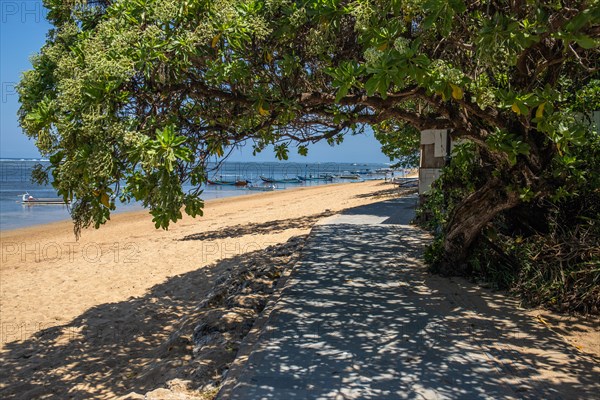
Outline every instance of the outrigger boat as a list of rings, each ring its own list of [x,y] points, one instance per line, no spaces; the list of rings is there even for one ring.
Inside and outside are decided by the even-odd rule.
[[[379,168],[374,171],[374,172],[378,174],[385,174],[393,172],[394,171],[390,168]]]
[[[331,173],[322,173],[318,176],[322,179],[331,181],[338,178],[338,176]]]
[[[227,180],[207,180],[208,184],[215,185],[237,186],[244,186],[248,185],[249,182],[246,180],[235,180],[231,181]]]
[[[372,171],[368,169],[363,169],[365,170],[359,170],[351,171],[351,174],[360,175],[369,175],[373,173]]]
[[[256,186],[251,183],[249,183],[247,187],[248,190],[259,191],[272,191],[276,189],[276,186],[274,185],[270,185]]]
[[[312,176],[297,176],[297,178],[301,181],[329,181],[333,180],[333,177],[331,176],[314,176],[310,175]]]
[[[359,175],[353,174],[343,174],[339,176],[339,179],[347,179],[356,180],[361,179]]]
[[[62,198],[37,198],[32,196],[28,193],[22,194],[22,199],[21,203],[31,205],[35,204],[54,205],[65,205],[69,203],[65,202]]]
[[[299,183],[301,182],[300,179],[296,178],[282,179],[277,179],[269,178],[262,176],[260,176],[260,179],[268,183]]]

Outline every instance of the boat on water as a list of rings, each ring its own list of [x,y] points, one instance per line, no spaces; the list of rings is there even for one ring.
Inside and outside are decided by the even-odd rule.
[[[362,178],[359,175],[355,174],[343,174],[339,176],[339,179],[342,179],[357,180]]]
[[[333,176],[311,176],[313,175],[307,176],[302,176],[298,175],[297,178],[301,181],[328,181],[333,180]]]
[[[32,196],[28,193],[24,193],[22,197],[21,203],[29,205],[67,205],[68,203],[61,198],[55,197],[57,198],[39,198]]]
[[[249,182],[246,180],[227,180],[219,179],[217,180],[207,180],[207,183],[211,185],[215,185],[234,186],[244,186],[248,185]]]
[[[320,178],[323,180],[331,181],[334,179],[338,178],[339,177],[330,173],[323,173],[319,175],[319,179]]]
[[[272,191],[276,189],[276,186],[271,184],[272,185],[260,185],[256,186],[251,183],[250,182],[247,186],[248,191],[249,190],[256,191]]]
[[[297,178],[281,179],[268,178],[264,176],[260,176],[260,179],[265,182],[270,183],[299,183],[302,181],[301,180]]]

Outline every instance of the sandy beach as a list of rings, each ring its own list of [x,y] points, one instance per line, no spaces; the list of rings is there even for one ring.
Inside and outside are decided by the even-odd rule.
[[[7,378],[11,376],[11,393],[19,392],[17,375],[42,384],[56,374],[62,376],[53,385],[68,387],[75,397],[113,397],[124,392],[115,389],[114,380],[120,382],[132,377],[137,366],[150,362],[152,350],[165,341],[181,318],[191,312],[229,270],[244,262],[247,254],[257,254],[264,258],[263,250],[309,232],[312,225],[320,219],[341,210],[378,201],[386,197],[398,195],[400,189],[380,181],[300,188],[207,201],[203,218],[185,217],[167,231],[155,229],[149,214],[145,211],[117,214],[101,229],[84,231],[79,241],[75,240],[71,222],[67,221],[3,232],[0,237],[2,254],[0,307],[2,311],[1,356],[4,366],[13,365],[0,373],[0,389],[8,385]],[[89,362],[91,354],[80,354],[86,352],[107,351],[105,355],[95,354],[92,358],[98,365],[86,367],[85,375],[66,365],[71,358]],[[122,343],[123,339],[141,341],[125,347],[130,354],[117,356],[111,342]],[[30,383],[22,390],[24,398],[38,395]],[[110,388],[100,386],[103,379],[113,382]],[[229,264],[218,261],[229,260]]]
[[[84,231],[80,240],[76,242],[70,221],[55,223],[5,232],[1,233],[2,263],[1,272],[2,345],[10,341],[26,339],[39,330],[62,324],[76,317],[90,307],[103,303],[116,302],[143,295],[149,288],[171,277],[197,269],[221,259],[265,248],[270,245],[284,242],[293,236],[307,233],[312,223],[310,217],[329,211],[333,212],[375,201],[377,197],[370,194],[391,188],[378,181],[302,188],[207,201],[204,216],[194,219],[187,217],[175,224],[167,231],[155,229],[149,214],[145,211],[117,214],[100,230],[90,229]],[[215,231],[224,232],[213,239],[195,240],[194,236]]]
[[[397,196],[408,191],[380,181],[300,188],[207,201],[204,216],[194,219],[186,217],[166,231],[155,229],[150,216],[144,211],[114,215],[107,225],[98,230],[89,229],[76,241],[69,221],[3,232],[1,238],[2,261],[0,270],[1,350],[0,392],[16,398],[34,398],[51,393],[74,398],[133,398],[153,388],[153,384],[168,381],[163,372],[174,370],[190,357],[191,348],[188,342],[180,346],[173,343],[181,336],[173,335],[174,330],[194,330],[181,319],[198,312],[198,305],[218,287],[230,285],[225,277],[237,268],[246,268],[243,276],[253,275],[250,264],[284,264],[292,262],[302,239],[318,220],[342,210]],[[595,323],[577,325],[580,335],[574,337],[562,319],[552,320],[550,314],[545,312],[543,321],[560,328],[567,340],[594,353],[597,336],[594,332]],[[236,353],[225,341],[214,354],[205,357],[230,362]],[[148,365],[162,361],[166,353],[175,355],[168,363],[149,370]],[[238,321],[238,325],[252,324],[255,314]],[[216,318],[221,323],[228,323],[221,312]],[[239,302],[253,301],[251,296]]]

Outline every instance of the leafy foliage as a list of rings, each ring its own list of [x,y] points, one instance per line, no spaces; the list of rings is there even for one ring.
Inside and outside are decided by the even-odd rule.
[[[93,224],[96,228],[109,219],[116,198],[140,200],[149,208],[157,227],[166,228],[185,213],[202,214],[201,187],[206,178],[207,160],[226,157],[234,147],[250,141],[256,153],[272,145],[278,157],[285,160],[294,146],[300,154],[307,154],[309,144],[323,139],[333,145],[342,141],[344,136],[372,127],[391,158],[414,162],[417,129],[448,129],[452,139],[465,141],[434,198],[440,237],[431,257],[459,268],[490,226],[515,208],[551,204],[561,210],[575,197],[598,192],[598,174],[588,168],[593,153],[585,149],[595,140],[586,114],[598,104],[600,9],[599,0],[538,2],[439,0],[356,0],[351,2],[338,0],[168,0],[74,1],[44,0],[53,26],[45,45],[33,59],[33,69],[25,73],[18,87],[21,103],[20,124],[51,162],[50,179],[60,195],[75,202],[72,210],[76,231]],[[480,270],[489,270],[489,265],[480,262]],[[182,190],[189,183],[194,189]]]
[[[418,167],[420,155],[419,151],[420,137],[420,131],[412,126],[405,123],[389,120],[373,126],[376,139],[381,143],[382,152],[388,156],[391,161],[397,161],[393,167],[410,168]]]
[[[521,204],[517,207],[499,214],[484,228],[481,234],[471,247],[467,263],[466,275],[488,282],[493,288],[513,290],[529,305],[541,305],[561,311],[574,311],[597,314],[600,310],[600,226],[600,178],[596,171],[600,170],[600,134],[588,130],[581,145],[571,147],[570,156],[557,158],[549,173],[561,184],[551,196],[541,199],[532,195],[528,188],[521,189]],[[426,202],[417,212],[422,226],[436,233],[433,245],[426,251],[426,258],[435,272],[444,254],[445,230],[439,229],[448,223],[448,216],[461,200],[472,194],[486,174],[482,155],[475,153],[473,144],[468,142],[454,148],[452,162],[443,171],[442,177],[436,182]],[[586,93],[590,90],[585,87],[580,90]]]

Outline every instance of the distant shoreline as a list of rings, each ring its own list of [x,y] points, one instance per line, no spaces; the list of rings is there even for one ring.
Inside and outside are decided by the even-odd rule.
[[[0,232],[5,232],[26,227],[37,226],[55,222],[69,221],[70,217],[67,209],[58,205],[35,205],[30,207],[20,204],[20,197],[25,191],[36,197],[56,197],[56,190],[50,185],[41,185],[31,182],[31,173],[33,166],[40,163],[49,167],[44,158],[28,158],[0,158],[0,184],[2,188],[0,195]],[[366,179],[376,179],[384,177],[383,171],[389,170],[387,163],[338,163],[330,162],[308,163],[286,162],[240,162],[230,161],[220,165],[209,164],[208,174],[210,179],[214,180],[231,178],[249,180],[258,185],[262,183],[260,176],[280,179],[329,174],[338,175],[355,173]],[[207,185],[202,196],[206,201],[216,198],[235,197],[250,194],[243,188],[227,186],[215,186]],[[139,202],[125,204],[118,202],[114,215],[144,209]],[[313,186],[332,183],[312,180],[297,186]],[[292,184],[277,184],[279,188],[291,189],[297,185]],[[193,189],[190,185],[184,185],[183,190]],[[373,175],[362,175],[369,172]],[[396,174],[402,176],[403,171]]]
[[[343,185],[362,183],[360,182],[341,182],[339,183],[332,183],[321,185],[305,186],[291,187],[277,191],[267,192],[256,192],[244,190],[239,190],[240,194],[209,199],[204,200],[206,205],[211,204],[225,204],[247,196],[260,197],[270,197],[276,194],[284,191],[288,193],[314,188],[345,186]],[[0,236],[9,236],[16,234],[41,230],[49,230],[57,228],[64,229],[65,224],[72,228],[72,220],[68,218],[61,220],[8,229],[0,229]],[[152,219],[148,209],[129,210],[117,211],[111,214],[111,221],[119,221],[124,218],[128,219],[133,218],[147,218],[149,223],[153,227]],[[89,228],[88,231],[95,230],[94,228]],[[377,182],[380,180],[372,180],[371,182]],[[176,227],[176,224],[171,225]]]

